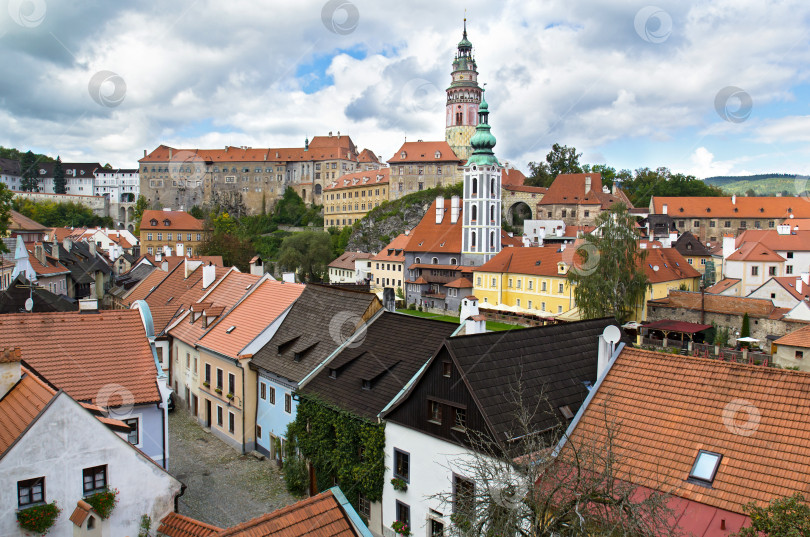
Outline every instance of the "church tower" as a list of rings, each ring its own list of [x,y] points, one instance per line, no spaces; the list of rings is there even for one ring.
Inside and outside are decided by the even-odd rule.
[[[462,265],[481,266],[497,254],[501,249],[501,183],[502,167],[492,151],[496,143],[495,137],[491,134],[488,122],[488,105],[482,95],[481,102],[478,112],[478,123],[474,134],[470,140],[472,154],[463,168],[464,183],[463,204],[463,220]]]
[[[452,80],[450,87],[446,91],[447,95],[446,110],[446,141],[461,160],[467,160],[471,154],[470,140],[476,129],[476,113],[482,98],[482,91],[477,82],[477,66],[472,53],[472,43],[467,39],[466,18],[464,18],[463,39],[458,44],[458,49],[453,62]]]

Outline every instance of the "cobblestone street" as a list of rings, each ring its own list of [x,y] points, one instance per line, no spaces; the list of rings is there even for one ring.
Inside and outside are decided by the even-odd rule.
[[[179,513],[222,528],[231,526],[290,504],[297,500],[286,491],[282,473],[271,460],[260,461],[250,455],[242,455],[197,424],[184,408],[178,408],[169,416],[170,454],[170,472],[186,485],[187,489],[179,501]]]

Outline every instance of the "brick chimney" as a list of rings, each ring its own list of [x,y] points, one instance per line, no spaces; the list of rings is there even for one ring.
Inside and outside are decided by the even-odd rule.
[[[17,347],[15,348],[4,348],[0,349],[0,398],[6,395],[21,378],[21,349]]]
[[[36,243],[34,250],[35,256],[39,262],[43,265],[47,266],[45,255],[44,246],[40,243]]]

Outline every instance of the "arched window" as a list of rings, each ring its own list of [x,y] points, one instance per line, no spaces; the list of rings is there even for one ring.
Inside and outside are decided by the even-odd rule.
[[[419,264],[421,263],[421,259],[418,257],[416,257],[415,260],[415,264]]]
[[[476,205],[472,205],[471,210],[471,220],[472,222],[476,222],[477,220],[477,207]]]
[[[457,258],[451,258],[450,260],[450,264],[453,265],[457,265]]]
[[[432,262],[433,265],[438,265],[438,259],[437,257],[433,257],[431,262]]]
[[[495,214],[494,209],[495,211],[495,207],[496,206],[492,205],[490,207],[490,220],[491,222],[495,222]]]
[[[477,195],[478,187],[478,183],[477,178],[473,178],[472,181],[471,189],[471,193],[473,196]]]
[[[490,249],[494,249],[495,247],[495,232],[493,231],[491,232],[490,233]]]
[[[322,188],[320,184],[316,184],[314,187],[315,196],[316,195],[321,195],[322,191]]]
[[[496,179],[492,178],[491,181],[490,193],[491,197],[495,197],[496,192],[495,185],[495,180]]]
[[[473,231],[471,233],[471,248],[474,249],[476,248],[476,233],[477,232]]]

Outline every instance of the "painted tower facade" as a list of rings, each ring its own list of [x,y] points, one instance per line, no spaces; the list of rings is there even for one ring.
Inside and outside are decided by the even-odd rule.
[[[478,123],[470,140],[472,154],[463,168],[464,181],[463,214],[462,265],[481,266],[497,254],[501,249],[501,183],[502,167],[492,151],[496,143],[495,137],[491,134],[488,122],[488,105],[482,95],[481,103],[478,110]]]
[[[446,91],[447,95],[446,110],[446,141],[460,159],[467,160],[472,152],[470,141],[476,130],[477,113],[482,97],[482,91],[477,82],[477,66],[472,53],[472,43],[467,39],[466,22],[465,17],[464,22],[463,39],[459,42],[457,52],[453,62],[452,80],[450,87]]]

